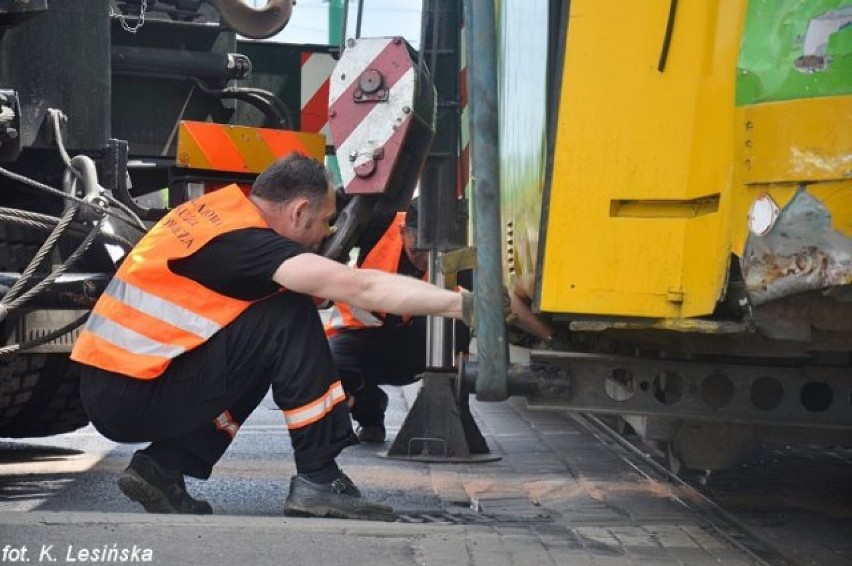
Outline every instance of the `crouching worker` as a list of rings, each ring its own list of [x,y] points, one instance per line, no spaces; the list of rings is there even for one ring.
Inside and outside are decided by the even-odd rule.
[[[259,175],[247,197],[234,185],[178,206],[149,231],[124,260],[111,283],[97,303],[71,354],[82,365],[81,398],[92,423],[106,438],[125,443],[151,442],[135,454],[117,482],[122,492],[150,512],[211,514],[210,503],[192,498],[185,487],[184,476],[207,479],[243,423],[271,387],[274,400],[283,413],[294,450],[296,471],[284,506],[284,514],[362,519],[393,520],[393,509],[364,499],[355,485],[337,466],[334,459],[344,448],[356,443],[342,386],[338,378],[313,297],[342,301],[364,309],[462,318],[471,314],[471,295],[447,291],[412,278],[368,270],[356,270],[316,254],[335,214],[335,197],[326,169],[314,159],[291,153]]]
[[[358,422],[357,435],[361,442],[383,442],[386,437],[384,419],[389,397],[379,386],[384,385],[402,386],[418,381],[426,368],[426,318],[409,312],[401,316],[382,308],[374,312],[338,301],[333,307],[325,328],[334,361],[344,388],[350,400],[352,418]],[[428,251],[417,249],[418,199],[414,198],[406,211],[387,216],[375,215],[362,234],[358,242],[359,252],[356,267],[363,270],[377,270],[423,280],[428,270]],[[456,335],[455,351],[468,351],[469,333],[465,327],[460,327]]]

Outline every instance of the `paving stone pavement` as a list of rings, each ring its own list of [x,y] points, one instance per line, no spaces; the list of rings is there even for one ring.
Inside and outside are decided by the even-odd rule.
[[[640,475],[564,413],[529,411],[521,399],[489,404],[472,402],[472,410],[490,447],[500,461],[477,464],[412,463],[383,457],[388,445],[363,445],[346,450],[339,463],[368,496],[393,504],[404,519],[395,523],[283,518],[280,511],[292,465],[283,425],[269,424],[273,408],[267,398],[258,415],[248,421],[209,482],[189,482],[192,492],[213,502],[217,515],[202,517],[148,515],[114,495],[111,484],[133,448],[111,447],[96,459],[89,444],[97,441],[91,430],[56,439],[64,447],[87,446],[82,454],[67,457],[68,468],[63,472],[61,457],[49,477],[56,485],[53,495],[16,511],[2,503],[4,491],[0,491],[0,563],[4,544],[18,549],[27,545],[32,563],[47,545],[55,564],[81,562],[79,550],[127,550],[134,545],[150,549],[154,564],[199,564],[212,563],[279,564],[592,565],[737,565],[754,563],[673,497],[669,487]],[[390,388],[389,435],[395,434],[419,388]],[[0,468],[0,480],[36,489],[36,476],[18,465],[14,476]],[[74,469],[74,458],[98,460],[92,468]]]

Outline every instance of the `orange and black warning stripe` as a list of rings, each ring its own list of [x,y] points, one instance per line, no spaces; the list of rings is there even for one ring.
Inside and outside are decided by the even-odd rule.
[[[177,166],[186,168],[243,173],[259,173],[268,167],[276,159],[295,151],[323,161],[325,153],[325,138],[322,134],[295,132],[291,131],[219,124],[206,122],[183,121],[179,124],[177,155]]]

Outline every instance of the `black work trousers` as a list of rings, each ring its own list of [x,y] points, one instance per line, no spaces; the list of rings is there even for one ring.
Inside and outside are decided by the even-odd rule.
[[[420,379],[426,368],[426,351],[427,317],[417,315],[406,324],[390,322],[380,327],[343,330],[328,339],[334,361],[346,392],[354,402],[351,408],[352,417],[362,426],[367,426],[384,424],[384,415],[388,400],[387,394],[381,390],[380,385],[408,385]],[[468,352],[471,335],[469,329],[458,321],[454,327],[454,352]],[[467,288],[472,288],[472,271],[466,270],[458,273],[458,283]]]
[[[322,404],[337,376],[316,308],[310,297],[294,293],[280,293],[253,305],[201,346],[176,358],[161,376],[152,380],[141,380],[91,367],[82,368],[81,395],[84,406],[93,424],[104,436],[118,442],[151,442],[145,451],[167,468],[198,478],[206,479],[231,442],[238,428],[261,402],[271,385],[274,401],[284,412]],[[347,404],[341,400],[331,406],[325,401],[327,413],[309,424],[291,425],[289,432],[294,451],[297,471],[304,474],[331,464],[342,449],[357,442],[352,430]]]
[[[352,417],[363,426],[383,424],[385,410],[387,406],[387,395],[380,389],[379,385],[407,385],[417,380],[426,368],[426,317],[414,317],[409,324],[343,331],[328,339],[334,361],[346,392],[354,401],[351,411]]]

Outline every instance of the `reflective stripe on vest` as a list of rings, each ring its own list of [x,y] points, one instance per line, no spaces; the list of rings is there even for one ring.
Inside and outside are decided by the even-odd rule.
[[[216,429],[225,432],[232,440],[236,435],[240,428],[240,424],[236,422],[228,409],[226,410],[214,419],[214,424]]]
[[[93,313],[88,320],[86,330],[99,337],[134,354],[149,356],[155,356],[167,358],[173,358],[185,352],[185,348],[178,346],[174,346],[154,340],[125,327],[117,323]]]
[[[404,246],[400,228],[404,226],[405,218],[405,212],[396,213],[394,220],[377,243],[367,255],[359,268],[366,269],[374,269],[390,273],[397,273]],[[371,327],[380,327],[384,323],[382,314],[378,316],[368,311],[345,303],[337,302],[334,306],[330,317],[325,326],[326,336],[330,338],[342,330],[346,330]]]
[[[168,268],[169,261],[190,256],[219,235],[245,228],[269,228],[258,210],[235,184],[183,204],[171,211],[146,234],[124,260],[115,277],[97,303],[72,352],[71,358],[81,363],[140,379],[154,379],[163,373],[173,358],[199,346],[232,321],[255,301],[245,301],[222,295],[188,278],[176,274]]]
[[[349,320],[345,319],[340,309],[341,303],[336,303],[332,310],[332,313],[328,321],[327,326],[334,328],[344,328],[352,326],[365,327],[378,327],[382,325],[383,321],[368,311],[359,307],[355,307],[350,305],[343,306],[348,309]],[[354,326],[352,322],[356,323]]]
[[[346,397],[340,381],[333,382],[328,390],[318,398],[306,404],[296,408],[282,411],[284,415],[287,426],[289,430],[297,429],[311,424],[320,420],[331,411],[339,403],[345,400]]]
[[[215,321],[193,312],[174,303],[145,291],[115,277],[106,288],[104,293],[119,301],[131,305],[138,310],[151,316],[162,320],[178,328],[206,339],[210,337],[223,328]]]

